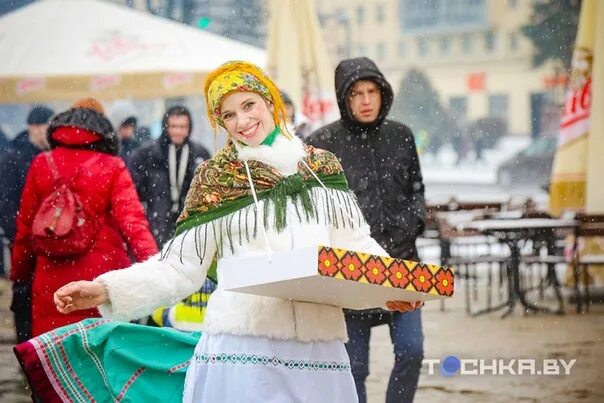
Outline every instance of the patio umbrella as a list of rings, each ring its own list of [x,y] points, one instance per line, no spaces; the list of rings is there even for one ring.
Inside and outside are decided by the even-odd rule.
[[[22,103],[53,100],[71,100],[87,96],[93,96],[100,99],[169,97],[201,94],[203,78],[207,72],[229,59],[243,59],[265,67],[266,54],[264,50],[169,20],[107,2],[92,0],[48,0],[37,2],[0,17],[0,103]]]
[[[270,16],[267,45],[268,51],[268,71],[282,89],[288,93],[296,105],[311,121],[315,126],[335,120],[338,116],[337,105],[333,86],[334,80],[334,70],[329,58],[320,29],[314,0],[270,0]]]
[[[560,127],[559,141],[552,172],[549,207],[552,214],[559,215],[565,210],[584,211],[588,213],[604,213],[604,188],[602,184],[604,177],[604,159],[601,154],[604,149],[604,114],[595,112],[604,110],[604,28],[601,23],[604,19],[604,3],[597,0],[584,0],[582,4],[580,18],[572,64],[571,84],[566,97]]]
[[[572,64],[571,84],[567,94],[561,121],[558,147],[553,166],[549,206],[552,213],[558,215],[565,210],[583,211],[592,214],[604,214],[604,159],[601,154],[604,149],[604,111],[604,28],[601,23],[604,19],[604,2],[597,0],[584,0],[582,4],[580,18]],[[603,238],[592,238],[581,247],[581,254],[601,254],[604,250]],[[602,280],[601,271],[591,271],[597,273]]]

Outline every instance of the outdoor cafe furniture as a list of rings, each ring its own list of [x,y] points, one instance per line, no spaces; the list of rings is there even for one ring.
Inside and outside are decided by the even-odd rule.
[[[503,318],[512,313],[518,301],[528,311],[553,312],[549,309],[532,304],[527,301],[525,293],[521,286],[520,279],[521,248],[528,240],[543,239],[554,239],[553,233],[560,230],[572,230],[578,226],[578,221],[567,219],[539,218],[522,218],[516,219],[500,218],[470,221],[458,224],[457,229],[461,231],[476,231],[485,235],[495,236],[501,243],[507,244],[510,254],[506,272],[508,284],[508,300],[497,306],[488,308],[475,314],[481,314],[506,308]],[[554,276],[551,280],[559,302],[559,309],[552,313],[563,313],[563,302],[554,270],[548,270],[548,276]]]
[[[504,209],[509,202],[508,200],[486,201],[471,201],[459,200],[454,197],[452,197],[446,201],[440,202],[429,202],[426,208],[425,236],[432,238],[436,236],[439,229],[439,220],[443,212],[469,211],[479,212],[492,211],[500,211]]]
[[[491,306],[493,298],[493,291],[498,292],[499,300],[503,299],[505,279],[503,272],[508,257],[507,253],[501,253],[501,247],[496,238],[481,233],[475,230],[458,230],[458,224],[482,218],[488,212],[492,214],[493,210],[474,209],[470,210],[442,212],[438,214],[438,229],[440,244],[441,265],[457,267],[457,277],[464,280],[465,309],[469,315],[473,315],[472,301],[477,301],[479,297],[478,288],[475,283],[479,280],[478,272],[486,271],[487,279],[486,295],[487,307]]]
[[[579,241],[582,240],[586,241],[592,237],[604,237],[604,215],[577,214],[576,219],[579,223],[575,231],[575,238],[573,248],[573,256],[572,263],[574,282],[575,294],[577,306],[577,312],[582,312],[585,305],[585,311],[589,310],[590,302],[591,301],[589,287],[590,277],[588,271],[589,265],[604,265],[604,254],[579,254]],[[584,296],[581,295],[580,288],[580,279],[583,279]]]

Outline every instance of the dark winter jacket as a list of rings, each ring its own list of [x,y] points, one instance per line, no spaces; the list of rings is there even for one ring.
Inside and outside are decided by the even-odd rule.
[[[28,135],[27,131],[23,131],[12,141],[8,150],[0,158],[0,226],[4,231],[7,238],[12,241],[14,239],[16,227],[16,218],[19,207],[19,203],[28,170],[31,162],[36,155],[42,151],[29,141]]]
[[[336,154],[340,159],[351,189],[356,194],[361,208],[371,228],[371,234],[386,250],[391,256],[417,260],[415,240],[423,231],[425,219],[425,208],[424,189],[419,162],[412,131],[402,123],[385,119],[392,104],[393,94],[391,87],[375,64],[366,57],[342,61],[337,68],[335,74],[335,85],[341,119],[318,130],[309,137],[307,141],[314,146],[328,150]],[[354,83],[360,79],[372,80],[381,87],[382,105],[377,120],[370,124],[363,124],[353,119],[347,100],[347,94]]]
[[[128,165],[141,200],[145,207],[147,216],[153,233],[158,243],[162,245],[173,236],[176,219],[184,206],[184,202],[196,167],[203,161],[210,158],[209,152],[201,145],[189,139],[185,142],[189,145],[189,158],[182,188],[180,193],[178,211],[173,211],[171,199],[168,160],[168,156],[170,141],[167,133],[165,130],[157,140],[145,143],[133,152],[128,161]],[[181,146],[178,151],[176,160],[180,161]]]
[[[136,138],[132,138],[130,139],[122,139],[121,142],[121,148],[120,155],[125,162],[127,163],[129,159],[134,152],[141,144]]]
[[[10,144],[10,140],[9,140],[1,129],[0,127],[0,154],[1,156],[3,152],[9,149]]]

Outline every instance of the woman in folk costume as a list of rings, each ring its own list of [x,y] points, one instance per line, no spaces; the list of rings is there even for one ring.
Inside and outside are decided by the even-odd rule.
[[[199,289],[206,276],[218,276],[218,287],[208,302],[202,335],[190,353],[190,360],[167,370],[173,375],[187,367],[182,400],[186,402],[355,402],[357,397],[345,347],[346,331],[342,310],[338,307],[230,292],[221,288],[220,275],[213,262],[222,257],[242,258],[322,244],[385,255],[384,250],[370,237],[368,228],[347,185],[341,166],[334,154],[305,145],[286,131],[283,102],[276,86],[258,67],[245,62],[228,62],[209,74],[204,85],[210,122],[226,129],[230,141],[213,158],[198,167],[187,197],[185,208],[178,221],[176,237],[164,247],[162,253],[129,268],[104,274],[93,281],[83,281],[67,284],[55,293],[57,310],[65,313],[97,306],[104,317],[124,321],[147,315],[157,306],[170,306]],[[146,347],[143,354],[157,354],[159,348],[166,360],[172,351],[175,330],[147,328],[144,332],[163,331],[154,351]],[[129,378],[122,391],[144,378],[146,369],[159,367],[160,357],[152,365],[142,366]],[[412,311],[416,304],[393,300],[387,305],[391,310]],[[159,375],[146,385],[162,396],[162,401],[170,400],[161,389]],[[71,333],[88,334],[83,326]],[[83,345],[90,350],[89,337]]]

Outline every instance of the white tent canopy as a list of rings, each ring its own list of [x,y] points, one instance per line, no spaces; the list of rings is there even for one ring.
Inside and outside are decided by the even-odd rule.
[[[83,96],[93,96],[103,99],[128,97],[137,98],[201,94],[204,74],[226,61],[234,59],[246,60],[262,66],[266,64],[266,54],[264,50],[188,26],[114,4],[92,0],[47,0],[34,3],[0,18],[0,103],[15,103],[45,100],[69,100]]]

